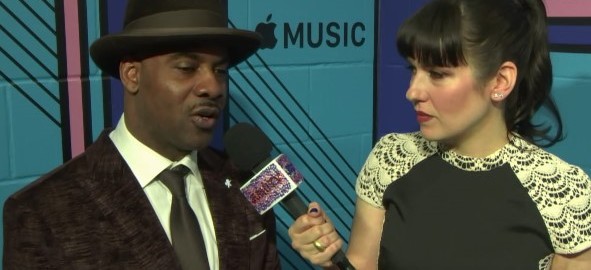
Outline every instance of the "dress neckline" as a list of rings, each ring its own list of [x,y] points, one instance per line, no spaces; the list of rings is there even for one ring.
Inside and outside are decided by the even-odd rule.
[[[437,151],[443,160],[460,169],[468,171],[488,171],[498,167],[508,162],[509,162],[509,157],[524,146],[525,141],[517,135],[513,134],[509,137],[509,141],[505,145],[489,155],[485,157],[474,157],[460,154],[453,150],[448,149],[442,144],[437,144]]]

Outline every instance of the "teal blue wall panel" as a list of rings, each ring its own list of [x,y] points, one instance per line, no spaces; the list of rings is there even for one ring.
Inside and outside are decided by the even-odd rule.
[[[239,122],[243,121],[254,122],[264,127],[267,135],[273,142],[282,139],[278,135],[284,135],[287,142],[297,142],[296,137],[287,132],[287,127],[298,127],[301,121],[307,130],[309,124],[303,111],[298,109],[298,105],[307,104],[310,99],[309,84],[310,79],[308,67],[281,67],[272,69],[273,73],[280,81],[276,80],[269,71],[263,68],[249,69],[247,64],[241,64],[231,71],[230,100],[231,116],[237,118]],[[270,130],[269,122],[275,124],[281,133]],[[261,63],[255,58],[250,58],[249,63]],[[296,90],[291,89],[293,85],[298,85]],[[288,112],[285,107],[294,109]],[[306,111],[308,106],[304,105]]]
[[[7,107],[8,107],[7,98],[7,85],[0,83],[0,183],[2,183],[1,181],[9,178],[11,170],[10,171],[11,163],[10,154],[12,151],[12,146],[9,135],[9,119]]]
[[[14,59],[26,69],[21,71],[21,73],[15,74],[11,74],[11,79],[16,80],[23,79],[32,80],[37,78],[54,77],[57,73],[55,66],[57,63],[57,50],[54,13],[43,1],[38,5],[31,6],[30,2],[20,1],[2,1],[0,4],[0,17],[2,21],[0,29],[0,48],[10,51],[9,57]],[[26,76],[25,73],[29,73],[33,76]]]
[[[363,134],[368,135],[372,133],[373,121],[373,106],[374,90],[369,79],[373,78],[373,63],[366,62],[362,64],[350,65],[331,65],[318,67],[314,66],[310,68],[310,96],[312,97],[309,104],[310,108],[310,115],[322,129],[323,131],[336,137],[356,135]],[[309,130],[315,138],[319,138],[318,132],[314,130]],[[370,53],[367,58],[373,57]]]
[[[589,140],[589,134],[591,134],[591,125],[589,119],[591,112],[588,102],[591,98],[591,69],[588,67],[591,62],[591,54],[571,53],[564,53],[552,52],[552,57],[554,72],[554,76],[553,95],[561,113],[564,122],[565,140],[550,148],[548,150],[556,154],[563,159],[581,167],[589,174],[591,174],[591,140]]]
[[[19,177],[39,175],[47,172],[56,166],[62,163],[62,148],[61,129],[52,122],[47,120],[47,117],[43,114],[19,93],[13,90],[9,90],[10,116],[11,129],[11,134],[14,152],[11,156],[14,170],[14,176]]]

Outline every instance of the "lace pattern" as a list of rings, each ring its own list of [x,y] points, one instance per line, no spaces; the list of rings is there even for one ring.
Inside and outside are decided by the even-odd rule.
[[[510,142],[494,153],[484,158],[475,158],[461,155],[452,151],[446,150],[435,142],[428,142],[418,132],[403,134],[389,134],[380,139],[371,152],[357,179],[356,190],[358,197],[377,207],[383,208],[382,200],[385,189],[391,183],[407,173],[415,165],[433,154],[439,154],[447,162],[461,169],[468,171],[479,171],[490,170],[503,164],[508,163],[537,206],[543,218],[550,235],[555,252],[563,254],[571,254],[580,252],[591,246],[591,181],[589,177],[581,168],[569,164],[559,158],[532,144],[516,136],[512,137]]]
[[[550,270],[552,259],[553,261],[554,254],[551,254],[547,256],[546,257],[539,261],[539,270]]]
[[[391,133],[381,138],[373,148],[359,174],[356,184],[356,192],[359,197],[370,204],[383,209],[382,200],[385,190],[390,183],[404,175],[415,165],[427,157],[437,152],[437,144],[425,140],[419,134],[415,133],[401,134]]]

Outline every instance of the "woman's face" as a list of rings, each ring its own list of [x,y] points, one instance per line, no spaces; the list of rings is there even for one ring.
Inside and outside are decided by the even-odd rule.
[[[492,103],[490,97],[490,90],[485,87],[478,87],[479,83],[475,80],[472,69],[468,66],[450,67],[430,67],[422,66],[413,59],[409,59],[412,75],[406,97],[413,105],[416,112],[421,131],[424,137],[430,140],[445,142],[452,145],[461,143],[478,135],[486,134],[486,129],[492,120]]]

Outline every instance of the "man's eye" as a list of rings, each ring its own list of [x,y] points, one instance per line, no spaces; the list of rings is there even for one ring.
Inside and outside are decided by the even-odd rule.
[[[196,68],[194,66],[190,66],[180,65],[181,66],[177,66],[176,68],[184,72],[191,72],[195,71]]]
[[[215,71],[217,74],[226,75],[228,74],[228,69],[226,68],[216,68]]]

